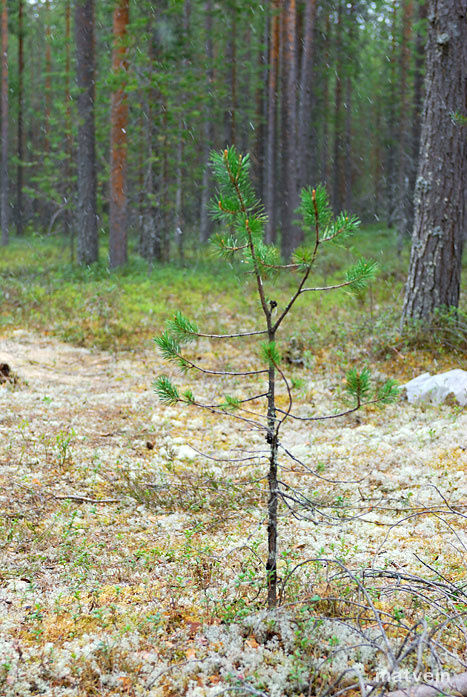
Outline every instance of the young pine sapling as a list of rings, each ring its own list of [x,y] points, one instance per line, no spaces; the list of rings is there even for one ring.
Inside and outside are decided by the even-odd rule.
[[[184,404],[231,416],[263,431],[268,449],[268,493],[267,516],[268,551],[266,563],[267,602],[269,609],[276,605],[278,596],[277,555],[278,504],[290,497],[281,486],[279,452],[299,463],[291,452],[281,445],[280,432],[286,420],[314,421],[339,417],[353,412],[368,404],[392,402],[397,395],[397,388],[392,380],[375,389],[371,388],[369,371],[352,369],[347,373],[346,390],[353,400],[352,406],[340,413],[323,416],[300,416],[292,412],[293,402],[290,383],[282,367],[277,342],[279,331],[300,295],[343,288],[356,293],[361,292],[376,274],[376,263],[362,259],[348,269],[341,283],[323,287],[311,287],[307,283],[321,246],[349,237],[359,227],[359,219],[344,213],[334,216],[324,187],[302,190],[299,210],[304,230],[311,241],[295,250],[291,263],[281,263],[279,248],[264,242],[265,214],[252,186],[249,175],[250,160],[232,147],[221,152],[212,154],[211,161],[218,187],[217,196],[213,205],[213,215],[228,231],[215,237],[213,242],[221,257],[228,259],[239,256],[246,272],[254,276],[263,328],[254,331],[223,334],[202,334],[195,323],[178,311],[168,325],[167,330],[156,341],[163,357],[179,366],[184,372],[192,370],[224,377],[265,378],[265,390],[259,395],[240,397],[227,396],[221,404],[204,404],[198,401],[190,389],[181,393],[166,375],[155,381],[155,389],[161,402],[167,405]],[[263,337],[260,348],[261,364],[258,369],[246,371],[214,371],[197,366],[183,351],[183,347],[201,337],[217,340],[234,340],[254,336]],[[297,285],[287,302],[281,308],[268,292],[268,281],[281,271],[296,273]],[[281,409],[277,403],[276,389],[278,381],[284,382],[288,399],[287,409]],[[264,399],[264,412],[253,416],[243,404]],[[307,503],[306,496],[293,501]]]

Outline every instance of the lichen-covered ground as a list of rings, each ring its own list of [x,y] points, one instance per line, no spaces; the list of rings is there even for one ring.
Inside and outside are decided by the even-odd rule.
[[[6,697],[44,694],[50,697],[105,695],[182,695],[252,694],[276,696],[313,694],[338,672],[357,665],[365,683],[384,665],[383,654],[353,640],[348,624],[335,624],[331,598],[336,589],[329,574],[332,564],[315,561],[303,565],[284,583],[281,611],[264,614],[265,502],[265,445],[263,435],[212,413],[160,406],[151,387],[155,375],[167,371],[154,351],[112,354],[72,347],[45,336],[16,331],[0,338],[0,362],[9,363],[19,382],[0,384],[0,490],[2,563],[0,573],[0,693]],[[284,430],[283,443],[316,474],[312,474],[284,455],[281,479],[315,502],[315,511],[299,520],[283,505],[280,521],[280,574],[283,581],[295,565],[310,558],[335,559],[349,569],[375,568],[459,582],[465,573],[466,518],[467,418],[455,404],[412,406],[403,400],[383,410],[372,408],[333,422],[293,423]],[[339,372],[317,356],[309,368],[294,368],[297,413],[324,413],[338,405],[342,382]],[[199,343],[196,354],[208,367],[249,366],[239,354],[222,355],[217,344]],[[213,378],[188,375],[177,380],[193,388],[197,397],[210,401],[217,392]],[[467,658],[462,637],[454,632],[446,641],[452,669],[458,671]],[[374,595],[377,608],[408,619],[415,608],[402,605],[404,600]],[[221,392],[235,392],[241,384],[223,384]],[[397,642],[397,631],[387,633]]]

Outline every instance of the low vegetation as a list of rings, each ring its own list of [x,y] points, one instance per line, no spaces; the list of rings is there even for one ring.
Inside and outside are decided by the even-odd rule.
[[[263,514],[267,494],[264,459],[243,460],[245,450],[262,448],[254,434],[234,434],[225,420],[158,405],[151,384],[165,368],[154,351],[153,340],[177,308],[212,329],[252,328],[251,297],[229,276],[219,276],[217,264],[193,248],[184,264],[148,267],[133,259],[125,270],[110,274],[101,265],[83,271],[71,266],[55,238],[25,239],[6,248],[0,260],[0,358],[16,377],[0,383],[1,543],[0,601],[9,611],[1,614],[0,692],[10,697],[44,694],[79,697],[95,695],[212,696],[224,694],[281,697],[289,695],[378,694],[395,686],[405,674],[409,682],[430,671],[457,674],[465,670],[465,503],[465,416],[456,404],[413,406],[402,400],[380,412],[376,407],[338,422],[296,426],[287,431],[286,442],[315,474],[311,476],[291,463],[288,479],[316,509],[308,521],[284,512],[280,520],[277,609],[267,614],[264,566],[267,539]],[[438,328],[427,337],[420,326],[400,335],[397,320],[404,275],[394,253],[394,232],[376,227],[360,229],[353,239],[353,249],[379,260],[380,278],[362,296],[350,297],[341,291],[313,302],[301,298],[285,336],[283,360],[290,372],[295,404],[321,411],[341,404],[345,371],[366,362],[380,379],[395,378],[402,382],[422,372],[462,367],[465,344],[461,318],[440,314]],[[195,347],[201,359],[221,370],[244,358],[205,338]],[[336,281],[347,259],[340,249],[316,266],[317,284]],[[207,399],[213,389],[210,377],[197,380],[196,394]],[[282,279],[276,286],[279,300],[288,296],[291,282]],[[240,453],[236,462],[225,463],[226,454]],[[278,404],[286,407],[286,394],[279,390]],[[173,369],[170,378],[184,381]]]

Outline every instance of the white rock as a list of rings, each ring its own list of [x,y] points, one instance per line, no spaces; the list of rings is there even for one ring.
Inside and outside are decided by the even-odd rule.
[[[467,371],[456,369],[444,373],[432,376],[428,372],[420,375],[404,385],[407,393],[407,398],[410,403],[417,403],[425,401],[430,401],[436,404],[441,404],[451,393],[462,407],[467,404]]]

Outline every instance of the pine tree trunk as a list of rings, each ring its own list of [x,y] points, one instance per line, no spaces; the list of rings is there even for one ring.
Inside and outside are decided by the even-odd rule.
[[[78,122],[77,149],[77,180],[78,186],[77,219],[78,236],[77,241],[77,256],[79,264],[90,265],[98,260],[97,206],[96,199],[96,171],[94,105],[95,85],[94,0],[76,0],[75,9],[75,28],[78,95],[77,100]]]
[[[408,216],[408,232],[412,235],[414,223],[414,198],[416,177],[418,168],[420,143],[421,122],[423,105],[423,75],[425,63],[425,46],[424,35],[419,25],[416,36],[414,76],[414,89],[412,119],[412,145],[411,143],[412,156],[410,170]],[[423,0],[418,6],[418,18],[419,22],[425,22],[427,14],[427,0]]]
[[[317,7],[317,0],[306,0],[303,36],[303,46],[301,60],[299,91],[298,130],[298,153],[300,158],[299,167],[299,187],[309,185],[309,165],[311,158],[311,121],[310,117],[312,100],[313,54],[314,31]]]
[[[65,152],[64,175],[64,199],[66,207],[63,214],[64,226],[64,232],[70,243],[70,258],[73,263],[74,257],[74,229],[71,223],[71,216],[70,207],[72,196],[71,167],[73,146],[72,139],[72,122],[71,105],[70,78],[71,58],[70,54],[71,14],[70,0],[67,0],[65,8],[65,46],[66,54],[65,77]]]
[[[227,80],[229,95],[229,105],[224,114],[224,126],[225,130],[224,141],[225,147],[231,146],[236,144],[237,137],[236,128],[237,94],[237,68],[236,63],[237,41],[236,32],[237,28],[236,5],[236,0],[231,0],[230,11],[230,24],[226,50]]]
[[[111,102],[110,191],[109,227],[109,263],[111,269],[123,265],[127,262],[127,230],[128,222],[127,199],[127,148],[128,104],[125,89],[124,74],[127,70],[127,51],[126,40],[129,21],[129,0],[119,0],[113,12],[113,33],[114,41],[112,61],[112,72],[119,78],[120,86],[112,92]]]
[[[323,181],[327,188],[330,186],[330,155],[329,134],[328,117],[330,109],[329,104],[329,79],[328,75],[329,71],[330,54],[331,34],[330,12],[326,12],[325,27],[324,73],[323,96],[323,115],[322,148],[321,169]]]
[[[343,69],[342,42],[342,24],[343,4],[342,0],[339,0],[337,16],[335,43],[336,57],[335,90],[334,136],[333,177],[333,206],[335,211],[339,211],[343,208],[344,194],[344,174],[342,158],[343,152],[343,124],[342,101],[342,73]]]
[[[8,100],[8,11],[7,0],[2,0],[1,31],[1,45],[2,49],[1,72],[1,185],[1,211],[0,215],[1,221],[1,246],[9,244],[9,191],[8,168]]]
[[[467,8],[465,0],[428,0],[428,34],[425,94],[419,167],[416,185],[415,204],[415,226],[402,320],[421,319],[429,321],[436,309],[445,306],[458,306],[459,296],[463,239],[466,222],[467,155],[465,127],[455,115],[467,116],[467,63],[466,59],[467,36]]]
[[[275,215],[276,209],[275,196],[276,166],[276,143],[277,121],[277,100],[279,53],[280,21],[280,15],[281,9],[280,0],[273,0],[271,23],[271,33],[269,49],[269,62],[267,106],[267,134],[264,178],[265,186],[265,207],[268,217],[266,228],[266,241],[271,242],[276,242],[276,222]]]
[[[50,150],[50,140],[49,142],[50,132],[51,104],[51,75],[52,71],[51,48],[50,10],[50,0],[45,0],[45,115],[44,138],[44,150],[47,155]]]
[[[299,201],[298,197],[297,174],[298,161],[297,146],[297,101],[296,28],[296,5],[295,0],[285,0],[284,21],[284,54],[283,71],[284,91],[282,97],[283,127],[282,140],[284,160],[283,167],[285,179],[284,184],[284,198],[282,208],[282,224],[281,251],[285,260],[290,259],[293,251],[302,241],[300,229],[294,222]]]
[[[396,215],[395,196],[395,174],[396,152],[396,111],[395,107],[396,97],[396,36],[397,14],[397,3],[394,1],[391,34],[392,32],[390,62],[390,83],[388,99],[387,116],[387,131],[388,135],[387,150],[386,183],[387,207],[387,224],[391,229],[394,225]]]
[[[352,155],[352,100],[353,94],[352,71],[352,63],[349,59],[346,66],[345,85],[345,102],[344,106],[345,114],[344,145],[344,153],[343,176],[344,192],[343,205],[346,210],[350,211],[352,207],[353,168]],[[351,2],[347,9],[347,20],[348,42],[347,52],[349,56],[354,56],[355,11],[354,2]]]
[[[397,254],[401,254],[404,238],[408,232],[409,183],[411,149],[410,145],[408,86],[408,76],[410,64],[410,45],[412,30],[412,24],[413,4],[412,0],[404,0],[402,14],[402,37],[400,59],[400,77],[398,83],[398,91],[400,95],[400,116],[398,125],[399,141],[399,152],[397,186],[397,226],[398,230],[397,243]]]
[[[205,106],[203,156],[204,166],[201,196],[200,217],[200,238],[201,242],[206,242],[209,238],[212,230],[211,221],[208,212],[210,196],[211,194],[210,189],[211,179],[209,165],[209,158],[211,149],[213,145],[214,136],[212,106],[212,93],[214,88],[213,53],[213,4],[212,0],[206,0],[204,9],[205,17],[205,34],[206,64],[207,96]]]
[[[18,0],[18,110],[17,133],[17,156],[18,160],[17,167],[16,190],[16,227],[17,235],[21,236],[23,233],[24,212],[23,207],[23,169],[24,147],[23,122],[24,90],[24,4],[23,0]]]

